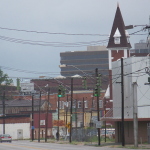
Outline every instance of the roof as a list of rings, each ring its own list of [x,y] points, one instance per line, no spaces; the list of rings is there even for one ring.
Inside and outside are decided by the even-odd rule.
[[[31,107],[32,105],[32,100],[6,100],[5,102],[5,106],[6,108],[9,107]],[[35,108],[37,106],[39,106],[39,100],[34,100],[34,104]],[[46,100],[41,100],[41,107],[43,105]],[[2,105],[2,101],[0,101],[0,107],[4,107]]]
[[[121,12],[118,4],[117,8],[113,24],[109,40],[107,47],[108,48],[112,49],[115,48],[113,49],[117,48],[115,49],[124,48],[131,48],[131,46],[129,42],[128,44],[127,37],[128,36],[129,36],[125,30],[125,27]],[[114,37],[116,37],[116,35],[120,36],[120,44],[115,44],[114,41]]]

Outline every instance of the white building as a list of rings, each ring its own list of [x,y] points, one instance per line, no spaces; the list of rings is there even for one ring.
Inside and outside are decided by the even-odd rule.
[[[149,96],[150,89],[150,85],[146,85],[144,84],[148,82],[148,77],[150,76],[146,73],[147,69],[147,66],[149,69],[150,63],[149,55],[148,57],[132,57],[124,59],[124,96],[125,118],[133,118],[133,83],[136,82],[137,84],[137,100],[138,114],[138,118],[150,118],[150,94]],[[121,82],[121,63],[122,62],[118,61],[112,63],[113,67],[112,68],[112,73],[113,79],[112,77],[113,87],[113,109],[114,107],[113,116],[115,118],[120,118],[121,116],[120,110],[117,109],[121,109],[121,84],[118,82]]]
[[[133,57],[127,58],[123,60],[123,67],[124,73],[123,71],[124,85],[124,110],[125,130],[125,134],[126,142],[129,143],[133,142],[133,107],[134,105],[137,111],[138,124],[139,128],[138,130],[139,138],[139,142],[142,138],[142,141],[148,141],[147,128],[147,126],[150,121],[150,85],[148,82],[148,78],[150,74],[150,57],[148,56],[146,57]],[[121,62],[120,60],[112,63],[112,83],[113,107],[113,118],[116,122],[116,131],[117,133],[121,132],[121,118],[122,113],[121,111],[122,107],[122,103],[121,82]],[[134,97],[136,98],[134,102]],[[133,89],[133,85],[135,85],[134,87]],[[134,103],[135,105],[132,104]]]

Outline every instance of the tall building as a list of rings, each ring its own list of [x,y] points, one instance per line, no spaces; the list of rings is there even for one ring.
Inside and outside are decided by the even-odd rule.
[[[140,42],[139,43],[135,43],[135,53],[150,53],[150,48],[148,44],[149,43],[144,42],[146,41],[140,40]]]
[[[61,69],[61,75],[64,76],[73,76],[77,74],[82,76],[86,74],[90,75],[94,75],[95,77],[95,69],[98,68],[100,74],[101,73],[103,75],[108,75],[108,51],[107,51],[105,46],[89,46],[88,48],[87,46],[87,51],[74,51],[64,52],[60,53],[60,66],[64,64],[67,66],[65,67],[60,67]]]
[[[130,56],[139,57],[147,56],[150,52],[150,41],[149,43],[144,41],[145,40],[140,40],[139,43],[135,43],[134,45],[134,49],[130,50]]]

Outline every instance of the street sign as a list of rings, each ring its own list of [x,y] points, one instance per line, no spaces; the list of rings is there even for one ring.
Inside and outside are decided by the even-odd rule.
[[[101,128],[101,121],[97,121],[96,124],[96,128]]]

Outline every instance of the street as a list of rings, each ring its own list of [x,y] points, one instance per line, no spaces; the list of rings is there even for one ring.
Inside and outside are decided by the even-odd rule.
[[[125,148],[113,148],[104,146],[102,147],[88,146],[80,145],[64,144],[50,143],[46,143],[30,142],[29,140],[25,140],[23,141],[14,141],[11,143],[0,143],[0,150],[78,150],[76,149],[83,150],[111,150],[126,150],[124,149],[128,150]]]

